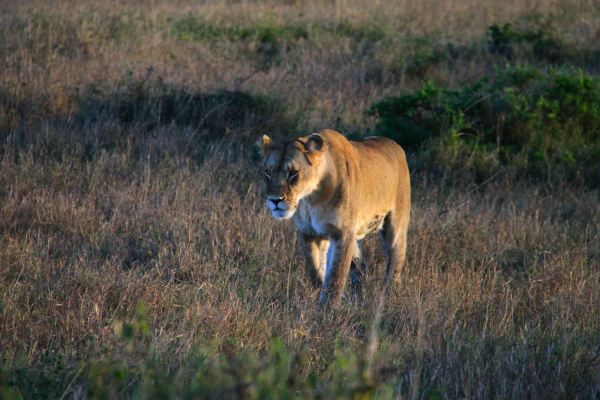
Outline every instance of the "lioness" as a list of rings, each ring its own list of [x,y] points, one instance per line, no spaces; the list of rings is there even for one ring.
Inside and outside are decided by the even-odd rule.
[[[410,210],[410,178],[404,150],[395,142],[383,137],[371,137],[358,141],[350,141],[336,131],[327,129],[316,133],[281,143],[275,143],[265,134],[258,142],[264,162],[264,175],[266,182],[267,206],[275,219],[293,219],[297,229],[309,276],[314,286],[321,287],[319,303],[337,305],[340,301],[348,273],[351,268],[353,285],[359,289],[364,272],[360,242],[368,233],[381,230],[382,245],[387,258],[384,281],[387,286],[392,277],[398,280],[405,256]]]

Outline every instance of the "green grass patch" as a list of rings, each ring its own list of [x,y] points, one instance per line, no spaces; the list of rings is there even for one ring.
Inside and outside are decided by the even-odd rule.
[[[311,22],[305,23],[296,22],[292,23],[277,23],[266,20],[251,21],[245,24],[232,24],[222,23],[218,24],[190,14],[181,18],[172,21],[171,33],[180,40],[187,41],[209,41],[228,40],[232,41],[247,40],[254,40],[262,43],[291,42],[303,39],[314,40],[324,35],[331,35],[350,38],[357,42],[364,41],[376,42],[384,39],[387,33],[385,26],[379,24],[359,25],[344,21],[324,23]]]
[[[388,34],[386,27],[381,24],[357,25],[344,21],[323,23],[309,22],[291,22],[283,23],[270,21],[266,19],[251,21],[244,23],[224,21],[220,24],[189,14],[171,21],[171,34],[179,40],[192,42],[201,41],[212,43],[234,42],[242,46],[238,54],[254,63],[258,69],[266,69],[283,62],[288,52],[294,49],[299,43],[308,42],[320,43],[328,38],[349,39],[354,46],[365,43],[376,43],[385,39]]]
[[[509,59],[518,58],[522,58],[529,55],[536,59],[554,63],[567,61],[575,56],[574,51],[570,49],[563,41],[553,34],[542,29],[517,28],[514,24],[507,23],[502,25],[493,25],[488,28],[489,48],[489,52],[501,54]]]

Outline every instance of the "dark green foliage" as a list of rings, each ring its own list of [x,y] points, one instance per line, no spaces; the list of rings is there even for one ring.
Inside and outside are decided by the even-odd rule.
[[[440,95],[442,90],[429,81],[422,89],[410,94],[398,97],[385,99],[374,104],[369,112],[376,115],[380,118],[377,129],[379,133],[392,138],[404,146],[410,146],[423,143],[433,136],[438,136],[442,123],[441,118],[445,108],[452,105],[442,101]]]
[[[554,173],[566,174],[571,177],[596,185],[600,166],[600,79],[580,72],[557,70],[547,72],[529,67],[516,67],[499,71],[493,80],[483,79],[455,90],[440,87],[430,82],[413,93],[380,101],[373,105],[370,112],[379,116],[378,133],[391,137],[404,146],[422,145],[428,143],[434,157],[433,161],[452,168],[477,160],[481,168],[492,170],[503,164],[537,176],[547,176]]]

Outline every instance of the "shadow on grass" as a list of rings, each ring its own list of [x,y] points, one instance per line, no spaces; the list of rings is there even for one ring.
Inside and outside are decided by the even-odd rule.
[[[97,84],[59,96],[43,96],[25,95],[0,88],[0,131],[7,132],[0,140],[0,150],[29,148],[36,155],[54,158],[70,155],[77,155],[86,160],[93,158],[103,150],[121,150],[140,155],[147,155],[142,149],[151,146],[171,150],[172,155],[200,157],[207,147],[222,143],[234,148],[242,146],[249,148],[260,134],[287,135],[296,128],[295,118],[289,114],[281,101],[273,97],[240,91],[219,90],[210,92],[203,92],[168,84],[159,79],[127,79],[122,82],[111,86]]]

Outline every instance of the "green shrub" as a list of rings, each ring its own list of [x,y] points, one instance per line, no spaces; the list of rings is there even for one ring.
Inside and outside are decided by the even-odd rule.
[[[448,167],[468,166],[478,170],[506,165],[536,176],[547,176],[558,173],[597,184],[600,161],[600,78],[565,70],[542,71],[531,67],[515,67],[499,71],[494,80],[484,79],[457,89],[443,88],[429,82],[416,92],[376,102],[369,111],[379,117],[377,132],[393,138],[406,147],[425,145],[433,159]],[[478,160],[479,167],[474,167],[472,160]]]

